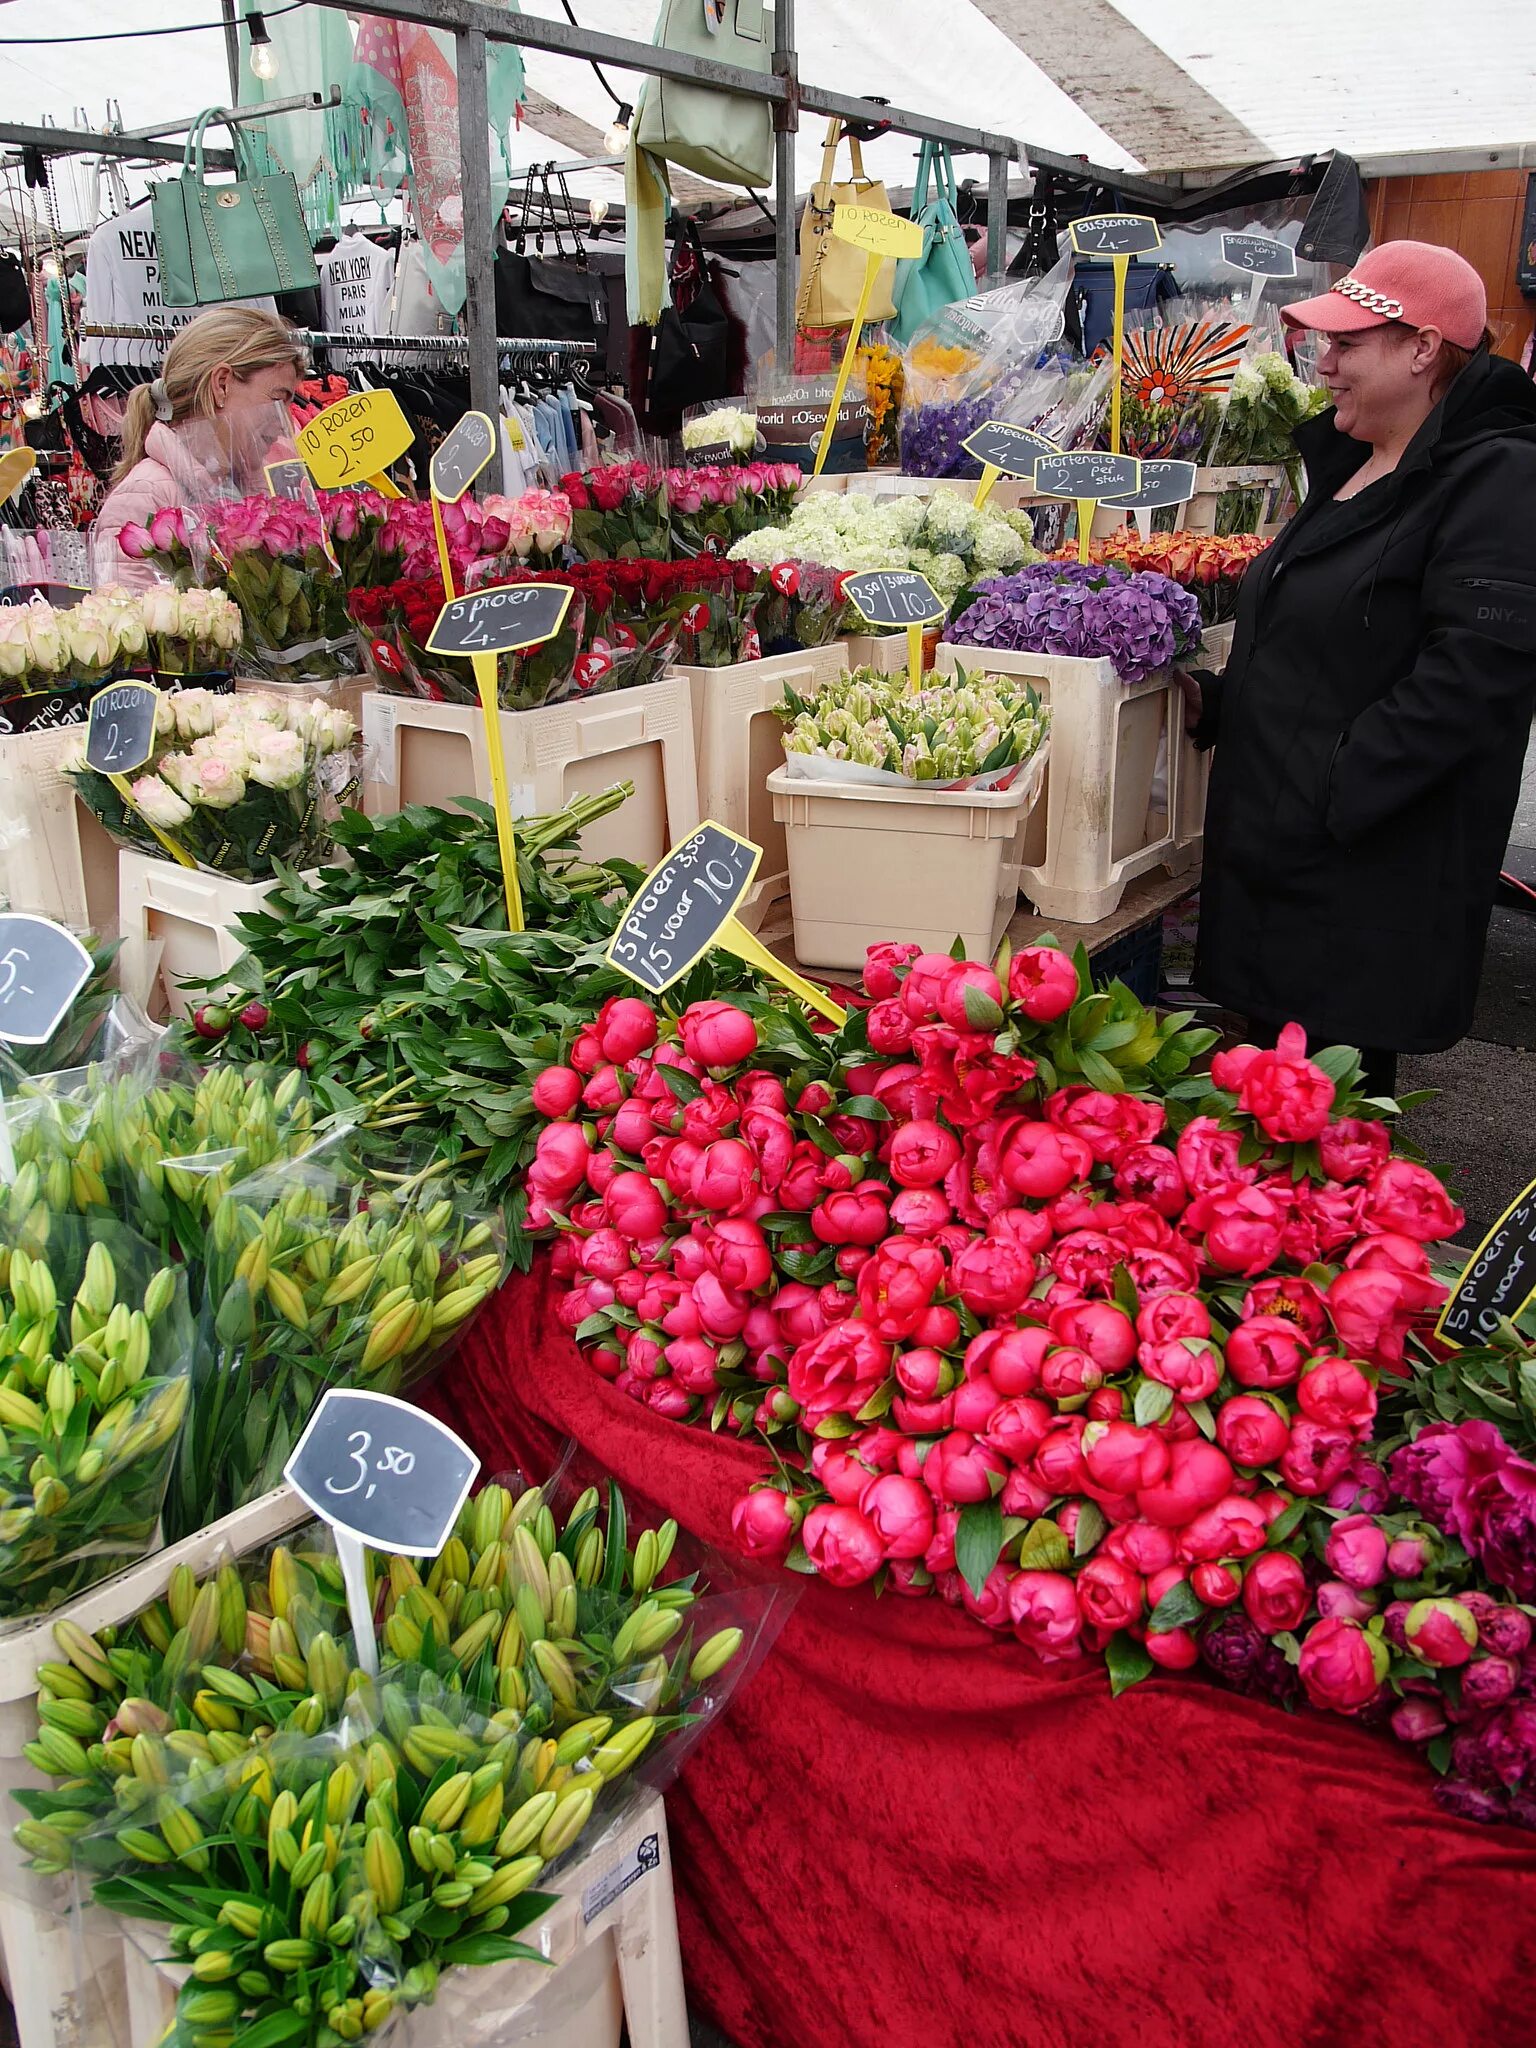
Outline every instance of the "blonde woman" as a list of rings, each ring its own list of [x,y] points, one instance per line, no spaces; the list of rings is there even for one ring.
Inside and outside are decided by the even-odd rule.
[[[302,350],[292,330],[276,314],[252,308],[230,306],[206,311],[180,330],[169,347],[160,377],[130,394],[124,420],[124,454],[92,531],[98,546],[98,577],[140,589],[156,579],[148,564],[122,556],[117,537],[128,524],[146,524],[162,508],[262,490],[264,464],[293,452],[287,436],[287,407],[302,371]]]

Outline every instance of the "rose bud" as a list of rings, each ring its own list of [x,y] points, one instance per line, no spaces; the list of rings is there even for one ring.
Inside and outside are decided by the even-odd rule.
[[[1284,1453],[1290,1438],[1290,1425],[1270,1402],[1255,1393],[1232,1397],[1222,1405],[1217,1416],[1217,1441],[1237,1465],[1254,1468],[1275,1464]]]
[[[1404,1620],[1404,1642],[1408,1652],[1434,1668],[1454,1668],[1468,1663],[1478,1642],[1478,1623],[1462,1603],[1452,1598],[1432,1598],[1413,1602]]]
[[[1352,1620],[1332,1618],[1316,1622],[1301,1644],[1298,1673],[1312,1705],[1344,1714],[1356,1713],[1376,1700],[1387,1676],[1390,1658],[1386,1644]]]
[[[1328,1534],[1324,1554],[1328,1567],[1336,1577],[1358,1589],[1369,1589],[1381,1583],[1388,1570],[1388,1538],[1369,1516],[1355,1515],[1335,1523]]]
[[[885,1552],[877,1527],[855,1507],[838,1504],[813,1507],[802,1525],[801,1538],[812,1567],[833,1587],[848,1588],[867,1582],[879,1568]]]
[[[1190,1582],[1194,1591],[1206,1606],[1221,1609],[1232,1605],[1241,1597],[1242,1577],[1233,1567],[1222,1563],[1208,1562],[1195,1564],[1190,1574]]]
[[[1272,1635],[1296,1629],[1305,1617],[1311,1599],[1303,1568],[1298,1560],[1287,1552],[1269,1551],[1254,1557],[1245,1571],[1242,1597],[1244,1609],[1261,1634]]]
[[[902,1126],[892,1138],[889,1161],[892,1177],[904,1188],[929,1188],[942,1181],[961,1156],[961,1146],[953,1133],[934,1120],[920,1119]]]
[[[1391,1717],[1392,1730],[1399,1740],[1410,1744],[1427,1743],[1446,1731],[1448,1723],[1441,1703],[1438,1699],[1414,1696],[1403,1700],[1394,1710]]]
[[[1050,1023],[1072,1008],[1078,997],[1079,989],[1077,970],[1069,954],[1056,947],[1032,946],[1020,949],[1013,957],[1009,969],[1009,994],[1032,1022]]]
[[[1200,1660],[1198,1639],[1185,1628],[1162,1631],[1148,1631],[1143,1645],[1148,1655],[1156,1665],[1163,1669],[1178,1671],[1190,1670]]]
[[[931,1495],[921,1483],[892,1472],[867,1481],[858,1501],[861,1512],[874,1524],[884,1544],[886,1557],[896,1559],[918,1559],[924,1556],[934,1536],[934,1507]]]
[[[958,1506],[989,1499],[1001,1484],[1005,1466],[998,1454],[966,1432],[953,1431],[938,1440],[930,1449],[923,1465],[923,1479],[936,1500],[942,1504]]]

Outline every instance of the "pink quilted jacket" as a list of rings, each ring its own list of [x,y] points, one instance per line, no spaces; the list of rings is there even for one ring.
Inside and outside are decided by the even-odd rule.
[[[118,582],[132,589],[143,589],[158,580],[151,564],[123,556],[117,539],[124,525],[147,524],[157,511],[187,501],[189,494],[199,499],[208,496],[207,482],[200,483],[201,470],[170,425],[156,420],[147,431],[145,456],[108,492],[91,530],[97,550],[97,580]]]

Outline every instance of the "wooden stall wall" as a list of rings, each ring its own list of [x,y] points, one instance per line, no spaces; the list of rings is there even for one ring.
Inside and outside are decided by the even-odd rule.
[[[1376,241],[1408,238],[1442,244],[1458,250],[1479,272],[1487,288],[1490,324],[1500,353],[1518,359],[1532,331],[1536,305],[1523,297],[1516,283],[1527,172],[1521,169],[1401,177],[1374,181],[1368,190],[1372,233]]]

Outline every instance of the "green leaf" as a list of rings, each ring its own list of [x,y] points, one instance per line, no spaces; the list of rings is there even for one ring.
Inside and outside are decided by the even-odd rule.
[[[1205,1607],[1187,1580],[1182,1580],[1170,1588],[1157,1603],[1148,1622],[1149,1633],[1163,1633],[1187,1626],[1200,1620],[1206,1613]]]
[[[575,1341],[579,1344],[589,1342],[595,1338],[606,1334],[611,1327],[610,1318],[606,1312],[601,1310],[588,1315],[578,1325],[574,1333]]]
[[[1266,1541],[1270,1547],[1275,1547],[1285,1542],[1304,1520],[1309,1504],[1308,1500],[1303,1498],[1295,1501],[1281,1513],[1269,1527]]]
[[[956,1529],[955,1548],[957,1566],[975,1596],[980,1599],[988,1576],[996,1563],[1003,1544],[1003,1519],[1000,1504],[995,1495],[984,1501],[967,1504],[961,1508]]]
[[[1310,1061],[1338,1085],[1350,1077],[1357,1078],[1361,1070],[1359,1055],[1356,1049],[1348,1046],[1336,1045],[1309,1054]]]
[[[984,990],[972,984],[966,984],[963,993],[963,1005],[967,1023],[971,1029],[997,1031],[1004,1023],[1004,1013],[998,1002]]]
[[[1139,1294],[1126,1265],[1120,1262],[1114,1269],[1113,1282],[1113,1300],[1134,1322],[1139,1314]]]
[[[269,2012],[264,2020],[257,2020],[254,2026],[240,2028],[240,2048],[277,2048],[280,2041],[296,2041],[309,2032],[310,2022],[290,2005],[284,2007],[281,2012]]]
[[[1116,1696],[1150,1676],[1154,1669],[1153,1661],[1140,1643],[1123,1632],[1118,1632],[1108,1641],[1105,1654],[1110,1678],[1112,1695]]]
[[[837,1106],[835,1114],[860,1117],[869,1121],[882,1122],[891,1120],[891,1112],[882,1102],[870,1095],[852,1096]]]
[[[1188,1412],[1194,1420],[1204,1436],[1214,1442],[1216,1430],[1215,1419],[1207,1401],[1202,1399],[1187,1404]]]
[[[1034,1521],[1025,1535],[1020,1548],[1018,1561],[1021,1569],[1064,1572],[1072,1559],[1067,1539],[1057,1523],[1047,1516]]]
[[[1085,1496],[1081,1501],[1072,1544],[1073,1556],[1080,1559],[1091,1553],[1108,1528],[1107,1520],[1098,1503]]]
[[[1146,1427],[1162,1419],[1172,1408],[1174,1399],[1173,1390],[1157,1380],[1145,1379],[1136,1392],[1133,1407],[1134,1420],[1139,1426]]]
[[[1124,1092],[1125,1084],[1120,1071],[1100,1054],[1085,1046],[1079,1050],[1078,1059],[1085,1080],[1102,1092],[1113,1094]]]

